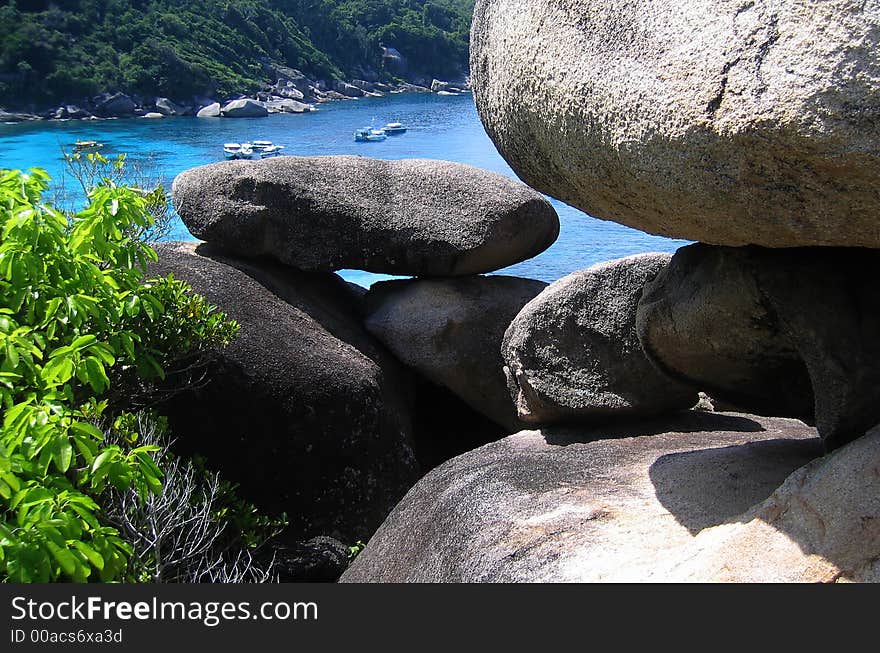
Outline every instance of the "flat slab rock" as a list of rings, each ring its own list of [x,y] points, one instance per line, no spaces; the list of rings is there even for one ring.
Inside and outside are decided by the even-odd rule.
[[[192,234],[232,254],[247,257],[266,257],[302,270],[317,271],[357,269],[380,273],[422,276],[461,276],[494,271],[537,255],[551,245],[558,236],[559,222],[555,210],[540,194],[512,178],[459,163],[417,159],[389,161],[353,156],[307,157],[286,156],[256,161],[231,161],[193,168],[176,177],[172,191],[175,208]]]
[[[792,472],[823,454],[815,430],[796,420],[727,413],[682,412],[674,416],[596,429],[524,431],[448,461],[425,476],[396,507],[341,579],[345,582],[571,582],[665,580],[656,573],[690,545],[700,531],[731,521],[771,495]]]

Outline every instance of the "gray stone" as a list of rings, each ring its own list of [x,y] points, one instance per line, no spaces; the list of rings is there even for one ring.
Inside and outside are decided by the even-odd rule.
[[[687,411],[674,416],[586,430],[547,429],[522,432],[458,457],[431,471],[404,497],[343,576],[342,582],[633,582],[656,578],[655,572],[685,549],[700,531],[733,520],[767,497],[795,470],[821,454],[822,447],[813,430],[794,420]]]
[[[338,93],[349,98],[354,98],[363,97],[365,94],[364,90],[354,85],[341,81],[336,81],[334,84],[334,90]]]
[[[504,337],[502,350],[508,382],[520,419],[532,424],[540,424],[592,420],[613,416],[655,414],[693,406],[697,401],[697,391],[675,381],[655,367],[644,354],[636,333],[636,310],[643,286],[666,266],[672,256],[666,254],[642,254],[600,264],[567,276],[552,284],[526,305],[511,323]]]
[[[265,104],[254,99],[248,98],[242,98],[231,101],[221,108],[221,114],[225,117],[264,117],[269,115]]]
[[[310,157],[289,156],[257,161],[232,161],[203,166],[182,173],[174,180],[172,192],[176,209],[192,234],[238,255],[253,257],[265,256],[304,270],[358,269],[393,274],[436,276],[462,276],[496,270],[534,256],[548,247],[557,238],[559,225],[554,208],[541,196],[521,183],[501,175],[458,163],[417,159],[389,161],[352,156]]]
[[[151,275],[175,274],[241,325],[233,344],[219,353],[207,371],[206,382],[187,385],[158,408],[168,416],[180,450],[205,456],[210,466],[241,485],[242,494],[270,513],[287,512],[290,524],[284,536],[289,542],[327,534],[350,543],[368,537],[419,475],[411,444],[412,420],[408,394],[409,376],[399,363],[361,327],[359,299],[342,279],[330,274],[306,274],[268,264],[259,265],[233,260],[196,243],[158,243],[159,262],[150,267]]]
[[[477,0],[472,31],[471,68],[477,108],[490,137],[519,176],[531,186],[596,216],[654,233],[717,244],[789,247],[808,245],[879,247],[880,237],[880,4],[858,0],[783,0],[676,2],[669,0]]]
[[[453,279],[388,281],[373,284],[366,298],[366,328],[393,352],[399,359],[437,384],[446,387],[472,407],[512,432],[523,429],[507,389],[501,354],[501,342],[507,327],[523,306],[547,286],[544,282],[512,277],[488,276]]]
[[[96,99],[95,106],[96,104],[95,113],[100,116],[105,117],[127,117],[133,115],[137,106],[133,99],[123,93],[116,93],[114,94],[105,94]]]
[[[851,248],[829,248],[780,250],[693,245],[679,250],[666,270],[647,286],[637,314],[637,329],[644,350],[653,361],[669,373],[698,385],[711,395],[755,412],[793,416],[814,421],[830,449],[863,434],[880,420],[880,287],[873,278],[880,264],[880,251]]]
[[[161,97],[155,100],[156,111],[167,116],[179,116],[188,113],[188,110],[184,107],[178,105],[167,98]]]
[[[220,117],[221,107],[219,103],[215,102],[199,109],[195,116],[201,118],[207,118]]]
[[[880,474],[880,429],[875,428],[867,434],[830,455],[812,462],[794,472],[771,496],[736,519],[725,524],[706,529],[646,580],[666,582],[783,582],[787,583],[880,582]]]
[[[270,112],[299,113],[310,112],[314,108],[310,105],[291,99],[280,99],[276,100],[269,100],[266,104],[267,108]]]

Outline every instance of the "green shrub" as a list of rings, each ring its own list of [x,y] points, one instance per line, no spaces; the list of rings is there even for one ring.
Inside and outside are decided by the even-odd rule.
[[[71,217],[40,201],[50,179],[43,170],[0,171],[0,410],[3,416],[0,437],[0,576],[18,582],[125,580],[132,548],[105,519],[96,499],[110,487],[122,492],[132,489],[142,498],[161,491],[163,474],[153,458],[158,445],[139,445],[125,427],[127,416],[119,410],[120,387],[129,387],[133,378],[146,381],[166,378],[166,371],[196,352],[229,343],[238,327],[172,277],[145,282],[146,266],[157,257],[148,245],[131,237],[132,230],[149,229],[151,218],[141,193],[109,182],[91,189],[88,206]],[[97,424],[110,420],[124,434],[120,441],[109,445]]]

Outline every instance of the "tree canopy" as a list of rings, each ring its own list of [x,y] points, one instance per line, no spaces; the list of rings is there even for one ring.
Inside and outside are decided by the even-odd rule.
[[[466,69],[473,0],[210,0],[11,0],[0,8],[0,105],[11,107],[42,105],[89,97],[103,91],[118,91],[145,96],[184,98],[196,95],[228,96],[253,91],[270,77],[271,65],[283,65],[324,79],[351,77],[364,68],[381,69],[381,45],[397,48],[406,57],[414,71],[439,77],[450,77]]]

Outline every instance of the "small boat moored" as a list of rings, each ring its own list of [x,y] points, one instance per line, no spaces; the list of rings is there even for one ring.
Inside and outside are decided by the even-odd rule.
[[[284,146],[272,144],[264,147],[259,151],[259,156],[262,158],[266,158],[280,155],[282,150],[284,149]]]
[[[356,131],[354,140],[357,142],[377,142],[386,140],[387,136],[383,130],[365,128]]]
[[[224,154],[227,159],[246,159],[251,158],[253,151],[253,146],[249,143],[224,143]]]
[[[105,146],[104,144],[94,140],[82,140],[74,142],[73,149],[74,153],[91,152],[95,152]]]
[[[258,154],[261,158],[265,158],[279,155],[286,146],[274,144],[271,140],[254,140],[251,145],[254,153]]]
[[[405,133],[407,129],[402,123],[398,122],[391,122],[384,127],[382,131],[388,135],[392,135]]]

